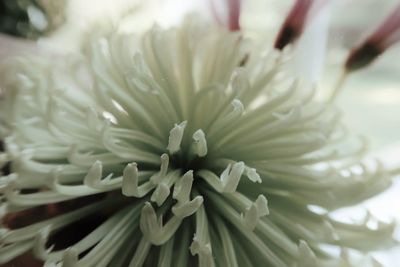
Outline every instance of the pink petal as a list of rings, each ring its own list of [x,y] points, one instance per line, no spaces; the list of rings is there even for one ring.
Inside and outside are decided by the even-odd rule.
[[[285,21],[280,30],[277,38],[275,42],[274,47],[278,49],[283,49],[287,45],[295,41],[300,35],[303,30],[305,23],[306,18],[313,2],[313,0],[296,0],[296,2],[289,13]]]
[[[389,38],[387,38],[387,43],[392,44],[399,42],[400,42],[400,29],[397,30],[397,31],[392,34],[391,34]]]
[[[395,43],[400,41],[400,4],[394,10],[380,26],[359,46],[352,50],[346,61],[345,65],[346,71],[354,71],[363,68],[367,66],[371,63],[381,54],[389,47]]]
[[[210,0],[211,8],[214,17],[217,22],[221,25],[227,28],[231,31],[236,31],[240,30],[240,18],[241,4],[241,0]]]
[[[391,41],[387,41],[389,40],[391,35],[397,31],[400,30],[400,3],[394,10],[387,18],[370,37],[369,39],[374,42],[380,43],[386,48],[393,44],[394,43],[396,39]]]

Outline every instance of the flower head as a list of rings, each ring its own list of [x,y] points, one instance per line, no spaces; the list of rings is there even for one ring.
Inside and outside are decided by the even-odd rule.
[[[352,50],[345,64],[346,71],[352,71],[360,69],[368,65],[372,62],[381,54],[388,48],[399,41],[400,41],[400,5],[398,5],[393,11],[379,27],[360,45]]]
[[[296,0],[293,6],[285,20],[281,28],[275,41],[274,47],[281,50],[289,44],[293,43],[300,37],[304,30],[307,24],[329,0]]]
[[[1,231],[0,261],[5,262],[29,250],[49,266],[196,266],[324,266],[342,266],[349,260],[332,256],[321,248],[323,244],[366,251],[378,247],[392,235],[393,224],[380,223],[375,230],[366,225],[373,217],[359,224],[347,224],[329,217],[330,210],[357,203],[380,192],[389,185],[390,179],[381,166],[367,167],[358,161],[366,146],[363,140],[348,136],[333,106],[318,103],[313,99],[314,91],[284,74],[290,62],[288,54],[260,49],[237,33],[214,27],[206,27],[187,21],[181,27],[165,30],[155,27],[144,35],[96,34],[89,39],[82,55],[54,62],[43,58],[22,58],[7,68],[6,78],[8,109],[2,111],[11,129],[5,136],[6,151],[1,158],[11,163],[11,174],[1,177],[3,227]],[[11,218],[42,209],[48,211],[17,226]]]

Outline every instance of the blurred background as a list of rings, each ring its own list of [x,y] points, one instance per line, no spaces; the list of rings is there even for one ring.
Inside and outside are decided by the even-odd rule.
[[[61,1],[41,0],[34,1],[26,0],[2,0],[0,3],[0,32],[10,35],[23,37],[32,39],[37,38],[53,31],[64,22],[65,6],[66,2],[62,0]]]
[[[35,51],[51,50],[63,53],[77,49],[84,34],[97,21],[121,22],[120,31],[142,32],[156,22],[162,26],[170,26],[180,21],[185,13],[195,11],[207,18],[211,17],[208,0],[82,0],[0,0],[0,61],[12,55]],[[371,157],[379,158],[390,167],[400,166],[400,44],[392,47],[381,56],[369,67],[353,74],[347,79],[337,104],[343,112],[344,119],[349,127],[355,132],[369,137],[371,146]],[[324,58],[323,76],[318,80],[320,93],[324,95],[331,90],[337,80],[345,58],[351,48],[355,46],[383,20],[400,1],[396,0],[333,0],[328,39],[328,48]],[[260,40],[271,47],[274,39],[294,0],[246,0],[244,4],[241,26],[249,37]],[[358,216],[364,214],[366,209],[378,217],[386,220],[395,219],[400,223],[400,181],[397,177],[391,189],[375,198],[357,207],[338,211],[337,216]],[[400,246],[387,251],[378,252],[373,255],[386,267],[400,267]],[[400,240],[400,233],[396,236]]]

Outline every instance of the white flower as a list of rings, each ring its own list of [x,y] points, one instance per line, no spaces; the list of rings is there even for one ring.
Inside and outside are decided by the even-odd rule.
[[[10,131],[4,136],[6,151],[0,158],[11,163],[11,174],[1,177],[3,203],[1,207],[4,225],[1,231],[0,261],[5,262],[31,249],[48,266],[202,266],[343,266],[351,262],[344,256],[338,258],[323,249],[324,244],[366,251],[385,245],[390,238],[394,225],[379,222],[377,228],[369,228],[367,224],[375,219],[370,217],[358,224],[348,224],[331,219],[329,212],[340,207],[352,205],[379,193],[390,184],[390,178],[378,162],[375,168],[367,167],[359,160],[367,146],[362,139],[348,135],[334,107],[313,100],[314,90],[285,74],[291,63],[290,51],[265,51],[236,33],[187,21],[181,27],[168,30],[154,28],[142,36],[97,33],[90,37],[83,54],[54,60],[47,58],[22,58],[10,65],[5,74],[7,107],[1,112]],[[12,224],[12,218],[43,206],[55,210],[46,217],[33,218],[21,227]],[[92,219],[90,231],[75,230],[80,237],[71,244],[61,245],[68,237],[62,233],[86,219]]]

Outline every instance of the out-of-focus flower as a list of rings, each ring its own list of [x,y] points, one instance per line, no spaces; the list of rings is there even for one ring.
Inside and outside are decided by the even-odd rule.
[[[210,0],[211,7],[214,17],[219,24],[224,26],[228,28],[228,29],[232,31],[236,31],[240,30],[240,13],[242,2],[242,0],[224,0],[222,1]]]
[[[365,67],[375,60],[378,56],[391,46],[399,41],[400,41],[400,4],[394,10],[380,26],[359,46],[353,49],[346,61],[345,66],[346,70],[350,72],[360,69]]]
[[[324,64],[329,26],[329,22],[331,5],[331,1],[325,0],[296,0],[293,6],[281,27],[274,44],[274,48],[281,50],[290,44],[294,45],[293,73],[295,77],[299,77],[311,84],[317,84],[320,80]]]
[[[339,78],[337,85],[335,86],[329,99],[331,102],[335,101],[341,90],[345,81],[346,81],[348,74],[364,68],[370,64],[380,55],[386,51],[391,46],[400,40],[400,5],[398,5],[382,24],[364,41],[358,46],[351,51],[345,62],[341,76]]]
[[[296,0],[296,1],[285,21],[280,30],[274,45],[276,49],[282,49],[289,44],[296,40],[301,34],[304,28],[307,16],[310,10],[311,6],[313,2],[312,0]]]
[[[294,4],[281,28],[277,37],[275,41],[274,47],[278,49],[282,49],[288,45],[296,41],[300,37],[304,30],[306,26],[318,13],[321,8],[329,1],[327,0],[296,0],[295,4]]]
[[[5,0],[0,2],[0,32],[1,32],[17,36],[21,36],[29,38],[36,38],[40,36],[51,32],[61,25],[64,20],[64,14],[65,0],[56,1],[42,0],[33,1],[29,0],[20,0],[16,1],[12,0]]]

